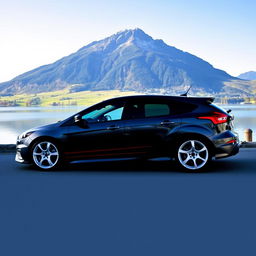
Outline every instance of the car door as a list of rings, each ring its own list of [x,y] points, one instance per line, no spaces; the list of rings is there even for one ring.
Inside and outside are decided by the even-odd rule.
[[[121,156],[123,145],[124,122],[122,119],[122,114],[123,110],[124,102],[106,102],[106,103],[98,105],[96,107],[84,112],[80,113],[81,120],[85,122],[85,125],[79,125],[74,122],[69,128],[69,129],[65,136],[67,141],[66,145],[68,145],[65,150],[65,157],[71,160],[82,159],[101,158],[116,157]]]
[[[142,100],[137,100],[129,102],[126,107],[124,111],[124,118],[126,121],[124,132],[126,136],[127,143],[131,147],[141,147],[141,150],[144,149],[145,153],[150,153],[162,155],[163,152],[166,152],[168,145],[168,137],[173,131],[179,127],[181,121],[178,115],[174,115],[173,106],[169,101],[150,99]]]

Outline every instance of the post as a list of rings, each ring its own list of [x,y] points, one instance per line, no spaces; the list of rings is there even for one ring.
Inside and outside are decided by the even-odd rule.
[[[252,135],[253,131],[250,129],[246,129],[244,132],[245,141],[248,142],[252,142]]]

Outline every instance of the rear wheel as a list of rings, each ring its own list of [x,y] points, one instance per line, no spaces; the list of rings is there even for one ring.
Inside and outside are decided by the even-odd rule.
[[[60,161],[60,153],[56,144],[50,141],[39,141],[41,142],[37,142],[33,147],[32,152],[32,156],[33,162],[35,166],[41,169],[46,170],[52,169],[58,166]]]
[[[176,160],[179,166],[189,171],[197,171],[201,169],[206,166],[211,158],[210,150],[208,144],[203,141],[199,139],[189,139],[182,141],[178,146],[176,151]]]

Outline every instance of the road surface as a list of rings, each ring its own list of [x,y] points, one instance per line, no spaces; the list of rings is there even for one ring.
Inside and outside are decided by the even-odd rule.
[[[214,161],[205,173],[191,174],[179,172],[169,161],[150,161],[143,163],[136,161],[127,161],[92,163],[68,166],[62,170],[54,172],[39,172],[26,165],[22,165],[14,163],[14,154],[0,154],[0,255],[22,255],[31,256],[49,255],[128,256],[201,255],[206,256],[215,255],[256,255],[256,149],[241,149],[239,155],[222,160]]]

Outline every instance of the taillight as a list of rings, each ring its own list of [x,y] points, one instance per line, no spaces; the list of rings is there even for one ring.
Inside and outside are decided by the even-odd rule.
[[[213,112],[205,116],[201,116],[197,118],[200,119],[206,119],[210,120],[215,124],[219,124],[224,123],[228,121],[228,115],[227,115],[223,113],[217,112]]]
[[[225,143],[228,144],[236,143],[236,140],[234,139],[232,140],[231,140]]]

